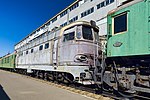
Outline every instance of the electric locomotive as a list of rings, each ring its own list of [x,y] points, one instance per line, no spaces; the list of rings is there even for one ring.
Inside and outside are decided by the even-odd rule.
[[[35,35],[31,34],[24,39],[15,46],[15,55],[16,65],[15,70],[24,73],[29,73],[33,75],[54,80],[62,81],[67,82],[77,82],[83,84],[96,84],[102,90],[112,91],[114,90],[120,93],[121,95],[129,97],[129,96],[122,94],[125,93],[133,94],[146,93],[150,94],[150,30],[150,4],[149,0],[130,0],[124,4],[116,9],[112,10],[107,16],[108,22],[107,20],[108,27],[107,44],[105,45],[104,41],[99,41],[98,31],[98,27],[92,22],[90,23],[82,21],[78,21],[61,28],[56,28],[52,30],[47,29],[44,33],[39,35],[35,34]],[[3,64],[3,58],[0,59],[0,63]]]
[[[16,69],[19,70],[26,71],[26,72],[34,75],[52,79],[55,80],[71,82],[77,82],[83,84],[94,84],[90,70],[94,65],[95,63],[95,59],[97,58],[98,54],[99,43],[98,32],[98,28],[94,22],[88,23],[90,22],[78,21],[61,28],[56,28],[52,30],[48,30],[44,33],[36,37],[32,34],[27,37],[15,46],[16,54]],[[20,44],[26,42],[25,44],[20,46]],[[27,40],[32,37],[34,37],[30,40]]]

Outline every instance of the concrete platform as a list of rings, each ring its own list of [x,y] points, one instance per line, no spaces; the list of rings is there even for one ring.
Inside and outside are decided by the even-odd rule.
[[[1,70],[0,71],[0,100],[91,100],[93,99],[74,93],[70,92],[64,89],[58,88],[54,86],[49,85],[45,83],[40,82],[17,74]]]

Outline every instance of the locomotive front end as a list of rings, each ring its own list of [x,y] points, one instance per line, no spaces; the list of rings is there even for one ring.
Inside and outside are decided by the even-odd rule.
[[[74,78],[74,82],[75,81],[82,84],[93,84],[92,72],[89,70],[94,69],[95,63],[95,59],[97,59],[99,46],[98,29],[98,28],[95,24],[91,23],[83,22],[77,22],[73,25],[71,25],[66,28],[63,33],[62,41],[60,47],[60,55],[63,55],[61,56],[60,57],[60,65],[64,65],[67,67],[65,67],[68,71],[68,72],[72,74]]]

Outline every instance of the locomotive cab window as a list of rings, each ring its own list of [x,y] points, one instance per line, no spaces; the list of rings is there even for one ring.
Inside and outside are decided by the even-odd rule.
[[[127,13],[123,13],[125,14],[122,14],[118,16],[114,17],[113,21],[114,19],[114,34],[115,34],[127,31]]]
[[[64,37],[63,42],[74,40],[75,36],[75,32],[69,32],[71,33],[64,34]]]
[[[82,29],[83,34],[83,38],[89,40],[93,40],[92,28],[88,26],[83,26]]]

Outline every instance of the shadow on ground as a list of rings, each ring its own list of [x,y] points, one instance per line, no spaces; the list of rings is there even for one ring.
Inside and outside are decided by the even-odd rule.
[[[3,89],[3,88],[0,84],[0,100],[11,100],[4,90]]]

